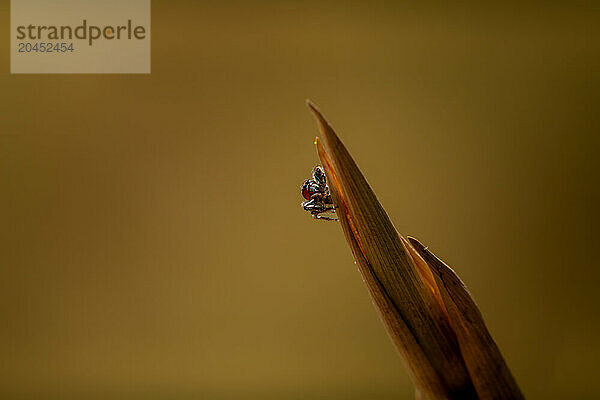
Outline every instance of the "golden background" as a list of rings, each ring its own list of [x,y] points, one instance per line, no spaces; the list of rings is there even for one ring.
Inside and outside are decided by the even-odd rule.
[[[411,399],[414,390],[399,357],[379,322],[337,223],[314,222],[300,207],[299,187],[317,161],[313,141],[318,129],[303,100],[313,99],[340,134],[401,233],[416,236],[458,271],[474,295],[514,375],[529,399],[589,399],[600,395],[598,371],[600,326],[598,177],[600,65],[600,8],[590,3],[570,3],[443,6],[356,2],[152,2],[152,73],[148,75],[9,75],[9,3],[1,2],[0,16],[4,30],[0,55],[0,397],[8,399]]]

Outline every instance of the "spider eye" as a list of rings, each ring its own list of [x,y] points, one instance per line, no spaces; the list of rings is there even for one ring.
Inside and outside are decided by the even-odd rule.
[[[317,165],[314,169],[313,172],[313,176],[314,178],[319,184],[324,185],[326,184],[326,177],[323,170],[321,166]]]

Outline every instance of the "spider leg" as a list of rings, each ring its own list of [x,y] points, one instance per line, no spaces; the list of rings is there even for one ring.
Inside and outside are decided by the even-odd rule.
[[[315,192],[311,197],[311,202],[312,200],[317,201],[323,203],[324,201],[324,194],[320,192]]]
[[[315,219],[319,219],[329,221],[335,221],[339,220],[337,218],[333,218],[319,215],[320,214],[313,214],[313,218]]]
[[[305,211],[310,211],[316,207],[317,205],[315,198],[310,200],[306,201],[301,204]]]
[[[313,196],[311,199],[302,203],[303,210],[310,212],[314,219],[318,219],[332,221],[337,221],[337,218],[335,218],[319,215],[325,213],[335,213],[336,207],[332,204],[324,204],[322,197],[317,196]]]

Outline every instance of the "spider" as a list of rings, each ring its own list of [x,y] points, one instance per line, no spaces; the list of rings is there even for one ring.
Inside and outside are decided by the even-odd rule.
[[[319,215],[323,213],[335,213],[335,207],[333,203],[329,189],[326,182],[326,177],[321,166],[318,165],[314,167],[312,174],[312,178],[305,181],[301,190],[302,195],[307,201],[303,202],[302,205],[303,209],[308,212],[316,219],[332,221],[338,220],[335,218]]]

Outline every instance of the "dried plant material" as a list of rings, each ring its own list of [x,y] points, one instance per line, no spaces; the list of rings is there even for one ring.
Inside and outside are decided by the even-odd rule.
[[[440,279],[436,272],[396,230],[365,178],[336,134],[314,105],[309,102],[308,106],[315,114],[325,147],[317,137],[316,142],[318,154],[324,169],[339,220],[360,272],[383,322],[394,343],[402,356],[417,388],[417,397],[421,399],[466,399],[489,398],[483,393],[478,393],[471,375],[472,371],[466,364],[445,302],[448,295],[447,289],[440,291]]]
[[[480,398],[491,399],[520,399],[524,398],[501,354],[497,346],[486,327],[482,316],[475,302],[464,284],[454,271],[424,246],[416,238],[408,237],[412,250],[430,266],[434,274],[450,317],[450,321],[458,340],[461,351],[475,387]]]
[[[474,389],[456,343],[456,339],[450,325],[438,290],[433,279],[424,279],[404,247],[397,232],[364,177],[335,133],[314,106],[309,105],[316,115],[320,130],[328,150],[327,152],[317,139],[317,147],[342,227],[360,270],[384,322],[397,347],[403,355],[410,371],[423,395],[433,398],[476,398]]]

